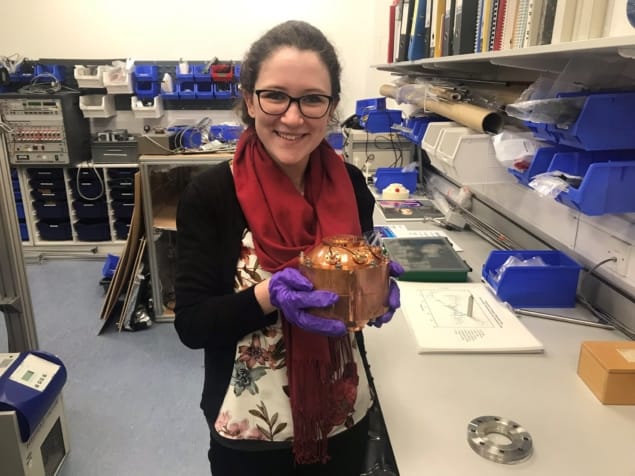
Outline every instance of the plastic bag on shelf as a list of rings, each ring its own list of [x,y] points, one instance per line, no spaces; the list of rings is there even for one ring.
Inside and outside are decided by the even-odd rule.
[[[492,136],[492,142],[497,160],[505,167],[512,167],[521,171],[527,170],[530,165],[537,150],[545,145],[545,143],[535,139],[532,132],[507,130]]]
[[[561,171],[551,171],[542,174],[538,174],[529,182],[528,186],[536,191],[540,196],[556,198],[560,193],[568,190],[570,186],[578,188],[584,177],[571,175]]]

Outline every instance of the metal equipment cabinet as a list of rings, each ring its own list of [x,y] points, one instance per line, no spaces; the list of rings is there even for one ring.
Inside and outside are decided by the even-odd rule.
[[[140,155],[140,162],[144,221],[147,238],[147,247],[156,322],[172,321],[174,317],[174,292],[176,253],[176,210],[179,196],[192,177],[210,166],[231,159],[234,155],[220,154],[182,155]]]

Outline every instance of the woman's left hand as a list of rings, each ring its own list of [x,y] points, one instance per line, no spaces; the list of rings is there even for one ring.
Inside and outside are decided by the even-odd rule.
[[[389,264],[390,286],[388,298],[388,309],[386,313],[368,322],[369,326],[381,327],[384,324],[388,323],[392,318],[395,312],[400,306],[400,291],[397,282],[394,278],[400,276],[404,271],[403,267],[398,262],[390,260]]]

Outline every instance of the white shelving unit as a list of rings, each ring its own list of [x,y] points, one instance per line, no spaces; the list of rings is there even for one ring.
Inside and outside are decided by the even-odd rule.
[[[425,59],[395,63],[372,65],[376,69],[402,75],[428,75],[434,77],[470,78],[488,81],[532,81],[542,72],[561,73],[570,60],[581,59],[597,56],[614,60],[631,60],[635,58],[635,34],[630,36],[614,37],[506,50]],[[635,68],[632,63],[628,68]]]
[[[594,216],[587,216],[550,199],[542,198],[526,187],[513,182],[472,184],[468,187],[476,195],[475,208],[479,215],[491,225],[512,236],[528,232],[552,247],[563,250],[589,269],[601,261],[614,256],[619,260],[615,263],[609,263],[593,271],[603,279],[589,276],[584,283],[587,292],[593,296],[596,305],[622,320],[631,328],[635,328],[633,305],[635,301],[635,253],[631,252],[635,239],[635,213]],[[554,76],[564,71],[571,60],[593,64],[592,59],[606,60],[611,67],[606,69],[589,67],[585,72],[586,78],[602,84],[606,83],[607,88],[615,87],[615,80],[606,70],[620,71],[622,78],[633,78],[631,90],[635,90],[635,35],[629,35],[508,50],[427,59],[372,66],[377,70],[390,72],[398,76],[420,76],[432,78],[480,81],[510,82],[515,81],[532,82],[545,73]],[[447,193],[463,183],[441,169],[439,173],[447,179]]]
[[[53,169],[43,166],[25,166],[16,168],[22,201],[28,238],[22,241],[25,256],[32,257],[66,255],[105,256],[109,253],[120,253],[125,243],[126,233],[126,220],[129,224],[128,211],[124,208],[128,203],[132,204],[135,190],[117,182],[116,171],[136,171],[139,164],[104,164],[90,169],[83,167],[60,167]],[[102,176],[102,182],[83,183],[80,175],[80,190],[84,190],[85,197],[91,198],[97,197],[91,193],[97,190],[101,196],[99,200],[83,200],[76,190],[75,174],[89,170]],[[33,170],[56,170],[55,176],[50,182],[38,182]],[[93,210],[97,212],[92,218],[91,214]],[[44,232],[39,227],[47,226]],[[128,191],[131,197],[125,197]]]

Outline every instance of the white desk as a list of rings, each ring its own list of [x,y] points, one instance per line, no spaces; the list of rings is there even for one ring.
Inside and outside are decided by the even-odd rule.
[[[371,368],[387,428],[401,476],[491,476],[515,474],[537,476],[635,476],[635,406],[606,406],[600,403],[576,373],[580,345],[583,340],[608,340],[625,339],[620,333],[591,327],[525,317],[523,322],[545,346],[545,354],[417,354],[415,342],[403,315],[398,311],[390,324],[379,329],[369,328],[364,333]],[[516,421],[532,435],[533,455],[516,465],[499,464],[485,459],[475,453],[467,443],[467,425],[473,418],[487,415],[501,416]],[[482,264],[491,249],[490,245],[472,232],[447,233],[466,250],[461,254],[473,269],[469,280],[478,282]],[[383,222],[376,212],[376,224]],[[409,228],[416,225],[404,222]]]

